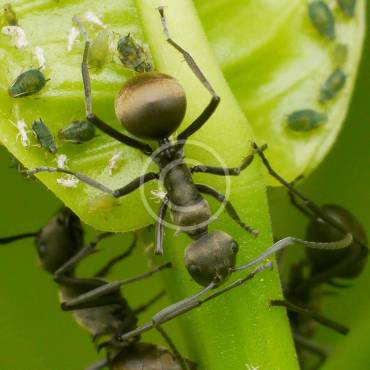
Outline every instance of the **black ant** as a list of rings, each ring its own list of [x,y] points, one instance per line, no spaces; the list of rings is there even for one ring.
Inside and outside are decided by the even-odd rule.
[[[308,351],[314,354],[319,358],[313,369],[319,369],[327,358],[327,351],[321,346],[310,339],[314,333],[313,320],[343,335],[348,333],[348,328],[324,316],[319,313],[320,300],[323,295],[327,294],[322,288],[326,284],[335,288],[344,288],[349,286],[336,281],[336,279],[352,279],[360,275],[364,268],[368,256],[367,237],[364,228],[351,212],[337,205],[328,204],[321,207],[322,212],[339,223],[345,229],[353,235],[358,241],[354,241],[345,249],[341,250],[321,251],[306,248],[306,256],[300,261],[291,267],[289,279],[284,289],[284,300],[272,300],[270,305],[287,307],[294,338],[302,368],[304,368]],[[308,240],[330,242],[338,240],[342,237],[342,233],[315,214],[303,204],[299,203],[293,193],[289,192],[292,204],[310,220],[305,234]]]
[[[126,299],[121,295],[120,287],[146,278],[166,268],[170,268],[170,263],[163,264],[145,273],[125,280],[113,282],[109,290],[99,295],[99,291],[108,283],[103,278],[108,274],[114,265],[130,255],[134,250],[137,240],[136,233],[128,249],[123,253],[113,258],[91,278],[80,278],[75,276],[75,269],[82,260],[94,252],[98,243],[114,234],[109,232],[101,233],[91,242],[87,246],[83,247],[84,234],[80,220],[69,208],[63,208],[43,227],[37,232],[21,234],[0,239],[0,244],[6,244],[30,237],[35,238],[36,247],[41,266],[48,272],[53,274],[55,282],[59,284],[62,310],[69,310],[69,304],[74,303],[73,315],[76,321],[90,332],[95,343],[107,335],[111,336],[118,332],[133,330],[137,323],[137,315],[145,310],[163,296],[164,292],[160,292],[145,304],[135,309],[131,308]],[[188,370],[195,369],[195,364],[182,358],[172,341],[164,330],[159,326],[158,330],[170,346],[171,351],[156,345],[138,342],[139,336],[130,342],[113,344],[111,340],[107,349],[107,357],[88,368],[96,370],[109,366],[111,370],[128,369],[134,369],[133,362],[154,366],[153,369],[162,368],[177,370]],[[80,297],[89,297],[84,303],[79,303]],[[107,346],[103,341],[98,347]]]
[[[196,282],[205,287],[202,291],[168,307],[154,316],[150,324],[126,334],[118,336],[118,340],[124,340],[172,318],[198,305],[200,296],[219,286],[235,271],[243,270],[255,265],[273,253],[289,245],[298,244],[316,248],[342,248],[352,241],[351,235],[347,235],[342,241],[333,243],[311,243],[295,238],[288,237],[276,243],[258,258],[243,266],[235,267],[238,244],[232,237],[222,231],[208,231],[208,225],[212,220],[210,207],[201,194],[209,195],[225,205],[226,211],[235,222],[252,235],[258,233],[243,222],[232,205],[225,196],[207,185],[193,183],[192,174],[196,172],[225,176],[237,176],[250,165],[259,148],[252,147],[250,154],[246,156],[239,167],[227,168],[208,166],[196,166],[189,168],[185,162],[183,149],[187,139],[202,127],[214,113],[220,102],[220,98],[188,52],[179,45],[169,36],[163,6],[159,10],[164,33],[169,44],[181,53],[191,70],[211,95],[211,100],[198,117],[183,131],[179,134],[174,142],[169,138],[180,125],[185,115],[186,101],[184,90],[174,77],[158,72],[150,72],[138,74],[127,81],[116,96],[115,111],[119,120],[131,134],[143,139],[157,140],[159,148],[155,151],[147,144],[126,135],[112,128],[95,115],[92,110],[91,87],[87,61],[90,43],[86,33],[78,19],[74,16],[74,22],[78,24],[85,39],[85,47],[81,66],[84,89],[87,119],[98,128],[116,140],[139,150],[154,161],[159,166],[159,173],[149,172],[135,179],[119,189],[111,190],[104,185],[80,173],[61,168],[41,167],[28,171],[28,175],[44,172],[59,172],[73,175],[83,182],[117,198],[127,195],[151,180],[161,180],[167,192],[162,202],[156,227],[155,250],[156,254],[163,255],[164,217],[169,206],[176,225],[194,240],[185,250],[185,264],[189,273]],[[210,296],[206,300],[234,287],[234,283]]]

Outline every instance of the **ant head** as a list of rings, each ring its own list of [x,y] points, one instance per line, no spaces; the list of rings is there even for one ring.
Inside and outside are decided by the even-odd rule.
[[[181,366],[174,355],[167,349],[153,344],[145,343],[137,343],[122,349],[118,355],[114,356],[111,362],[111,370],[135,370],[139,368],[142,369],[155,369],[178,370],[182,367]],[[187,365],[187,369],[194,370],[197,368],[195,364],[187,359],[185,359]]]
[[[347,248],[329,251],[324,251],[307,248],[307,255],[310,261],[312,268],[315,272],[320,272],[334,266],[343,261],[352,259],[354,263],[347,263],[345,269],[338,274],[338,277],[347,278],[358,276],[362,271],[366,262],[366,256],[368,252],[367,243],[367,236],[364,228],[356,218],[348,210],[336,205],[324,205],[321,210],[328,216],[337,221],[345,229],[349,232],[363,244],[361,245],[355,241]],[[307,239],[312,240],[326,242],[330,242],[339,240],[344,237],[342,233],[332,226],[319,219],[313,219],[310,223],[307,230]]]
[[[36,245],[39,258],[41,264],[44,269],[52,273],[53,273],[74,255],[82,247],[83,241],[83,233],[80,221],[78,217],[73,212],[67,208],[64,208],[54,216],[40,231],[36,239]]]
[[[187,268],[193,279],[201,285],[206,286],[213,282],[217,281],[221,283],[229,277],[231,268],[235,267],[236,257],[239,248],[237,243],[227,234],[221,231],[214,231],[208,234],[205,234],[188,246],[185,251],[185,263]]]
[[[115,111],[118,119],[130,133],[140,138],[152,140],[159,140],[170,136],[180,125],[184,117],[186,109],[186,100],[185,93],[182,87],[176,79],[168,75],[157,72],[149,72],[137,75],[126,82],[121,89],[116,97],[115,104]]]

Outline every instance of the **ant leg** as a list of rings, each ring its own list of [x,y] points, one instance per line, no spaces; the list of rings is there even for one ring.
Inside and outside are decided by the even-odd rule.
[[[293,237],[287,237],[276,242],[263,253],[250,262],[244,265],[239,266],[230,270],[233,272],[240,271],[254,266],[258,264],[267,258],[279,251],[284,249],[289,246],[294,245],[300,245],[306,247],[317,249],[330,250],[342,249],[348,247],[352,243],[353,239],[351,234],[346,234],[344,238],[338,241],[332,242],[312,242],[297,238]]]
[[[85,308],[94,306],[95,307],[100,306],[99,302],[93,305],[91,304],[99,298],[110,294],[115,292],[119,290],[121,286],[125,285],[141,280],[145,279],[166,268],[170,268],[172,263],[165,263],[145,273],[123,280],[114,281],[100,286],[95,289],[91,290],[86,293],[82,294],[78,297],[62,303],[61,308],[66,311]]]
[[[145,311],[152,305],[158,301],[160,299],[167,293],[163,290],[156,295],[150,300],[144,304],[139,306],[138,307],[134,309],[134,314],[136,315],[140,314]]]
[[[158,255],[163,255],[163,249],[164,227],[164,220],[166,212],[168,208],[168,203],[169,199],[167,195],[166,195],[162,202],[159,212],[157,222],[156,220],[155,233],[155,254]]]
[[[254,236],[256,237],[258,235],[258,231],[254,229],[242,222],[234,207],[232,205],[230,201],[228,201],[224,195],[218,192],[214,189],[206,185],[200,184],[196,184],[197,189],[202,193],[205,194],[209,195],[213,197],[217,200],[225,205],[225,209],[229,216],[239,225],[245,230],[250,233]]]
[[[84,370],[100,370],[106,368],[109,364],[109,360],[106,358],[92,364],[87,368]]]
[[[107,262],[107,264],[94,274],[94,277],[99,277],[101,278],[107,276],[113,266],[124,259],[131,255],[137,244],[137,236],[138,235],[134,234],[134,238],[127,250],[121,254],[113,258]]]
[[[66,262],[60,267],[58,269],[54,274],[54,278],[57,282],[59,278],[75,268],[82,260],[94,252],[95,248],[99,242],[106,238],[115,235],[111,232],[105,232],[100,234],[92,241],[88,245],[83,248]]]
[[[158,10],[160,14],[162,25],[163,31],[166,37],[166,41],[182,54],[186,62],[194,74],[207,90],[208,90],[212,97],[209,103],[198,117],[183,131],[178,135],[178,141],[184,141],[194,133],[200,129],[208,120],[214,112],[219,104],[220,98],[215,91],[203,73],[200,69],[191,55],[178,44],[170,37],[169,32],[167,26],[166,18],[164,14],[164,7],[159,7]],[[181,145],[185,144],[183,142]]]
[[[161,326],[157,326],[156,328],[157,330],[161,335],[167,343],[175,357],[181,368],[181,370],[188,370],[188,367],[185,360],[178,350],[174,343],[166,332]]]
[[[297,333],[293,333],[293,337],[296,345],[305,349],[312,353],[316,354],[319,358],[319,360],[315,366],[310,368],[312,369],[310,370],[317,370],[321,368],[321,367],[324,363],[328,355],[329,350],[325,348],[324,348],[315,342]]]
[[[91,84],[87,61],[89,51],[90,43],[86,32],[79,19],[75,15],[73,18],[73,21],[79,28],[82,35],[85,41],[85,45],[84,49],[83,58],[81,65],[81,69],[84,87],[85,103],[86,112],[87,118],[92,124],[112,138],[131,147],[138,149],[146,155],[150,156],[153,152],[152,148],[148,145],[128,136],[127,136],[111,127],[95,115],[92,111],[92,107]]]
[[[38,173],[46,172],[53,173],[63,173],[71,175],[75,177],[84,183],[88,185],[112,196],[118,198],[128,194],[132,192],[138,188],[145,183],[154,179],[158,179],[158,173],[150,172],[139,177],[133,180],[129,183],[121,188],[114,190],[110,189],[104,185],[89,177],[81,173],[72,171],[67,169],[56,167],[50,167],[42,166],[26,171],[27,176],[30,177]]]
[[[255,150],[252,150],[252,153],[246,156],[239,167],[230,168],[216,167],[212,166],[198,165],[191,168],[190,169],[191,173],[201,172],[202,173],[209,173],[214,175],[227,176],[237,176],[252,163],[255,154]]]
[[[312,310],[298,306],[288,301],[284,300],[271,300],[270,303],[271,306],[279,306],[284,307],[288,310],[310,318],[324,326],[333,330],[343,335],[348,334],[349,330],[348,328],[322,315]]]
[[[271,166],[269,162],[265,156],[263,152],[267,147],[266,143],[260,147],[255,143],[252,143],[252,148],[256,150],[257,154],[259,155],[264,165],[267,169],[270,175],[287,188],[291,192],[296,196],[302,200],[304,204],[308,209],[319,217],[324,221],[335,228],[345,234],[349,232],[341,226],[337,221],[324,213],[319,205],[318,205],[310,199],[305,196],[293,186],[279,175]],[[361,241],[354,237],[354,241],[366,249],[368,248]]]
[[[237,280],[223,288],[218,290],[204,298],[199,298],[217,286],[217,284],[213,282],[199,292],[165,308],[152,317],[152,320],[138,328],[126,333],[117,336],[117,341],[125,341],[160,325],[173,319],[174,318],[200,306],[206,302],[226,292],[239,286],[252,279],[258,273],[268,268],[271,268],[272,264],[270,262],[259,266],[253,271],[243,278]]]
[[[38,234],[38,232],[34,232],[36,233],[29,233],[19,234],[17,235],[0,238],[0,244],[8,244],[13,242],[19,240],[31,237],[36,237]]]

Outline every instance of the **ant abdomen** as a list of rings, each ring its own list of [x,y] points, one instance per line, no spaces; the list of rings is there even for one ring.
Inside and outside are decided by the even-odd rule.
[[[157,140],[168,137],[179,127],[184,117],[186,109],[186,98],[184,90],[177,80],[169,75],[157,72],[149,72],[136,75],[125,83],[117,95],[115,102],[115,110],[117,118],[130,133],[140,138],[152,140]]]
[[[355,241],[347,248],[322,252],[321,250],[307,249],[307,255],[311,264],[312,274],[325,271],[349,259],[353,260],[353,263],[345,263],[346,267],[338,273],[337,277],[346,278],[350,278],[358,276],[362,271],[366,262],[366,256],[368,252],[367,243],[367,238],[365,230],[358,220],[348,211],[341,207],[336,205],[325,205],[321,207],[322,211],[341,225],[357,239],[363,244],[361,244]],[[344,236],[342,232],[318,218],[310,221],[307,231],[307,236],[308,240],[328,242],[339,240]]]
[[[231,273],[231,269],[235,267],[236,260],[236,256],[238,252],[238,245],[229,235],[224,232],[216,230],[208,234],[204,234],[198,239],[192,242],[185,250],[185,264],[190,274],[196,282],[203,286],[207,286],[213,282],[217,282],[214,277],[217,277],[220,284],[228,278]]]

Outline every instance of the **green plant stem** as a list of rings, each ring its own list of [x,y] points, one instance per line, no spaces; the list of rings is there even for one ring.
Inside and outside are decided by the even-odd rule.
[[[269,299],[281,297],[277,271],[261,273],[253,282],[220,297],[180,319],[189,352],[189,356],[200,364],[200,369],[225,370],[254,369],[297,369],[296,361],[285,313],[283,309],[269,308]],[[182,0],[161,1],[137,0],[145,32],[158,70],[174,75],[184,87],[187,94],[188,104],[188,111],[185,122],[190,122],[208,102],[209,98],[208,94],[191,72],[179,53],[171,48],[165,41],[156,7],[161,5],[165,6],[169,29],[172,37],[191,53],[221,97],[221,105],[212,119],[192,138],[214,149],[228,165],[236,166],[248,152],[252,135],[250,127],[234,99],[221,73],[210,49],[191,2]],[[239,263],[246,261],[255,256],[271,244],[271,236],[265,190],[259,164],[255,163],[240,176],[231,180],[231,200],[244,220],[260,231],[260,235],[256,240],[236,226],[223,214],[211,228],[220,229],[232,235],[240,244]],[[173,300],[178,300],[199,290],[184,268],[183,257],[184,250],[191,240],[183,235],[175,237],[173,230],[168,230],[165,242],[165,256],[175,263],[175,269],[165,276],[165,283],[169,290]],[[219,190],[224,192],[224,179],[200,174],[195,180],[210,184]],[[210,161],[200,150],[192,150],[197,160]],[[212,202],[211,205],[214,210],[217,205]]]

